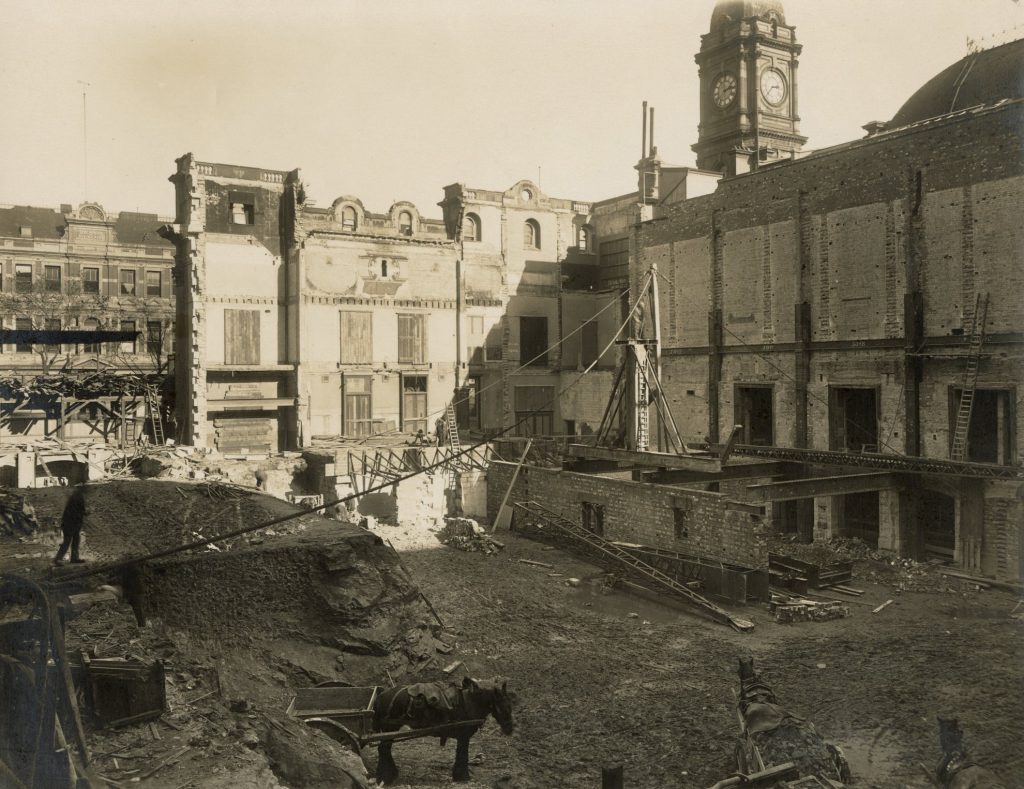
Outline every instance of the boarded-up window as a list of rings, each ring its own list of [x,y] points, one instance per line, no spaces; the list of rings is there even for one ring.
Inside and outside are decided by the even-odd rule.
[[[423,375],[402,375],[402,429],[406,432],[414,433],[419,430],[427,431],[427,377]]]
[[[345,364],[365,364],[372,362],[372,332],[371,313],[341,311],[340,316],[340,363]]]
[[[402,363],[424,363],[424,323],[422,315],[398,315],[398,332],[399,336],[398,361]]]
[[[343,379],[343,434],[352,437],[364,437],[372,435],[371,379],[367,377],[354,377],[346,375]]]
[[[258,310],[244,310],[226,309],[224,313],[224,363],[231,365],[255,365],[260,363],[260,314]]]

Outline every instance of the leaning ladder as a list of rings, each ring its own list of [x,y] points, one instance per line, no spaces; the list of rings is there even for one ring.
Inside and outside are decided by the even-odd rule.
[[[460,454],[462,450],[454,404],[451,400],[447,405],[445,417],[446,423],[447,448],[451,456],[445,467],[445,487],[454,491],[460,466]]]
[[[162,445],[165,443],[165,436],[163,428],[159,396],[152,384],[147,384],[145,390],[146,403],[150,419],[155,444]]]
[[[962,391],[957,412],[950,457],[955,461],[965,461],[967,455],[969,430],[979,370],[981,350],[984,340],[984,333],[988,302],[988,293],[977,296],[973,319],[966,367]]]
[[[528,515],[552,526],[560,531],[598,551],[615,563],[695,605],[716,621],[730,625],[741,632],[753,629],[753,622],[736,617],[690,589],[656,568],[640,560],[618,545],[599,536],[568,519],[534,501],[527,501],[514,504]]]

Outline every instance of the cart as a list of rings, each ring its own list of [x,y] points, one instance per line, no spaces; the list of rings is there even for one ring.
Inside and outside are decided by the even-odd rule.
[[[395,742],[429,736],[443,736],[452,735],[463,729],[482,726],[485,719],[470,720],[426,728],[377,733],[373,731],[374,707],[380,687],[354,687],[342,685],[336,682],[327,682],[310,688],[300,689],[292,699],[286,711],[290,715],[323,732],[357,754],[365,747],[386,742]]]

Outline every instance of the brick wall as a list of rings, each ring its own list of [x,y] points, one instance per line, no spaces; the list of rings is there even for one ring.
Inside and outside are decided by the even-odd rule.
[[[732,501],[725,495],[535,467],[523,467],[509,502],[533,500],[579,525],[583,501],[604,506],[604,536],[610,540],[634,543],[722,561],[755,569],[767,568],[767,536],[771,527],[771,517],[761,508]],[[488,517],[493,520],[509,485],[515,464],[492,461],[488,471]],[[685,531],[677,537],[676,510],[680,511],[681,525]]]

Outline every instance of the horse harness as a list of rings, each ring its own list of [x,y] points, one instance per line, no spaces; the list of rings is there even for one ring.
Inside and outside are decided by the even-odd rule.
[[[384,718],[388,720],[414,720],[426,713],[438,713],[450,718],[454,712],[463,708],[463,689],[437,682],[413,684],[404,688],[407,699],[403,710],[398,704],[401,693],[395,693],[385,711]]]

